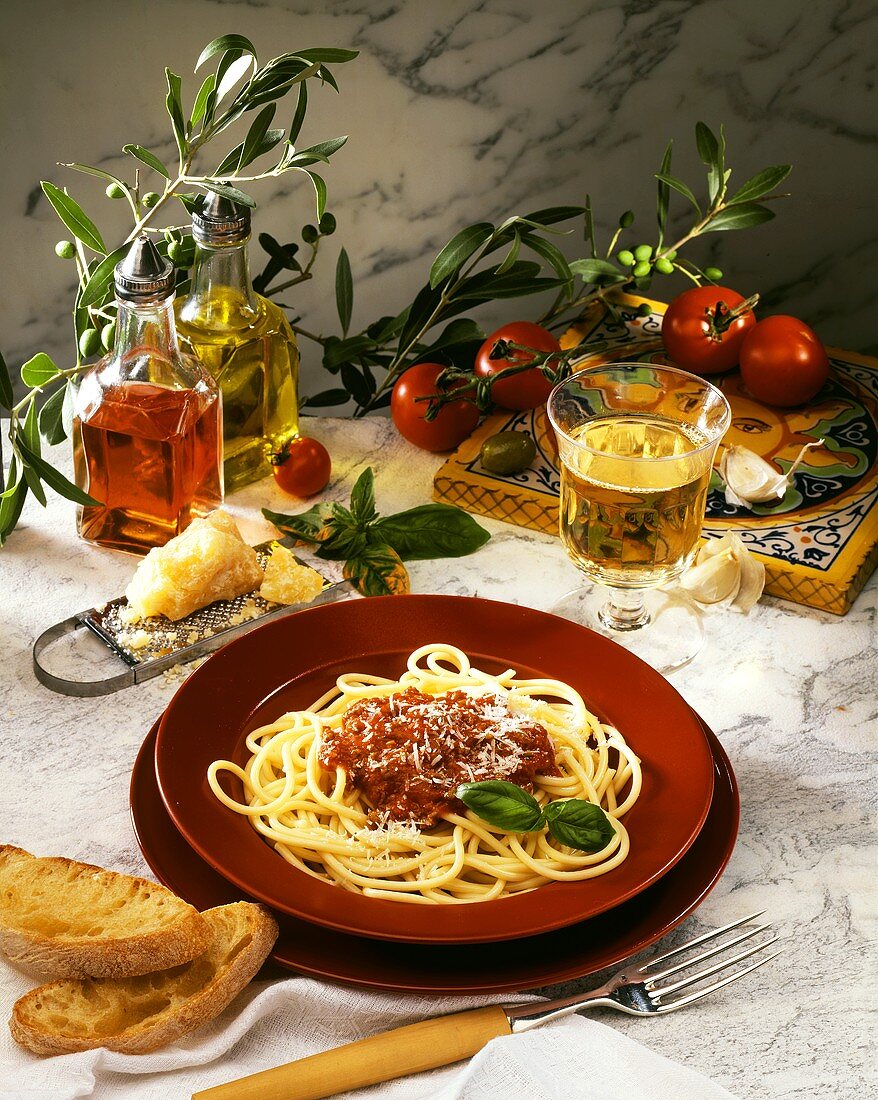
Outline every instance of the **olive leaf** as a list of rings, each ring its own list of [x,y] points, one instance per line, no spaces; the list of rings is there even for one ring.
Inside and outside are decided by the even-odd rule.
[[[218,53],[233,50],[242,53],[247,53],[256,58],[256,51],[250,40],[242,35],[234,34],[219,36],[211,41],[202,51],[196,63],[194,71],[197,72],[205,62]]]
[[[2,353],[0,353],[0,407],[10,411],[14,401],[14,394],[11,379],[8,368]]]
[[[134,157],[163,176],[167,179],[171,178],[170,172],[159,158],[154,154],[140,145],[131,144],[127,144],[122,147],[122,151]]]
[[[55,445],[64,441],[68,434],[63,422],[63,409],[67,394],[67,385],[65,384],[57,389],[45,402],[39,414],[39,428],[43,437],[49,445]]]
[[[465,228],[453,236],[438,254],[430,269],[429,286],[433,290],[445,279],[460,268],[462,264],[489,240],[495,231],[491,222],[479,222]]]
[[[666,180],[670,172],[673,148],[673,138],[668,143],[664,153],[658,175],[657,201],[658,246],[660,248],[663,242],[666,229],[670,197],[668,185]]]
[[[320,175],[312,171],[306,170],[305,174],[309,176],[314,186],[316,199],[316,214],[318,222],[322,218],[326,208],[327,190],[326,183]]]
[[[182,164],[186,156],[187,149],[186,128],[183,113],[181,95],[181,78],[166,67],[165,72],[168,89],[166,99],[166,106],[172,125]]]
[[[729,200],[730,205],[758,199],[768,194],[787,178],[791,170],[792,165],[779,165],[766,168],[746,181],[741,187]]]
[[[701,208],[692,190],[682,181],[673,176],[663,173],[656,173],[656,179],[667,186],[672,188],[688,200],[692,205],[700,218],[701,214]]]
[[[293,145],[298,137],[306,114],[308,100],[307,83],[301,82],[299,88],[297,103],[291,123],[288,135],[288,142]]]
[[[94,251],[104,255],[107,250],[99,230],[74,199],[49,181],[41,181],[41,188],[61,220],[74,236]]]
[[[59,369],[47,353],[39,352],[26,362],[21,368],[21,377],[25,385],[31,388],[40,388],[60,373]]]
[[[709,220],[702,232],[712,232],[736,230],[756,226],[774,218],[774,212],[768,208],[758,203],[740,203],[720,211]]]
[[[61,495],[79,504],[89,506],[99,506],[101,502],[92,497],[70,481],[62,474],[30,449],[19,439],[18,445],[22,456],[29,466],[33,467],[44,482]]]
[[[338,313],[342,329],[343,336],[347,336],[352,314],[353,300],[353,286],[351,269],[349,259],[346,250],[342,247],[339,254],[336,269],[335,279],[336,301]]]
[[[101,305],[106,301],[112,284],[115,267],[127,253],[129,246],[123,245],[103,258],[92,270],[78,300],[78,307],[83,308],[93,305]]]

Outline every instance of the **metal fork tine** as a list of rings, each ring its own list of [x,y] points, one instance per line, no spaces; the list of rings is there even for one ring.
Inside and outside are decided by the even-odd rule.
[[[699,954],[690,959],[685,960],[654,974],[650,973],[645,982],[648,988],[654,983],[711,958],[730,949],[760,933],[765,931],[771,927],[770,923],[758,925],[758,926],[728,941]]]
[[[637,968],[638,972],[644,973],[650,968],[681,953],[719,936],[761,916],[766,912],[762,910],[747,916],[720,928],[707,932],[660,956],[651,959]]]
[[[670,1004],[660,1005],[655,1011],[660,1014],[672,1011],[692,1003],[734,982],[776,958],[783,952],[778,951],[753,963],[741,970],[719,981],[704,989],[678,999]]]
[[[777,937],[773,936],[746,950],[701,970],[696,974],[682,979],[667,986],[651,991],[650,995],[655,1000],[660,1000],[666,995],[695,984],[704,979],[710,977],[751,956],[763,948],[776,942]]]

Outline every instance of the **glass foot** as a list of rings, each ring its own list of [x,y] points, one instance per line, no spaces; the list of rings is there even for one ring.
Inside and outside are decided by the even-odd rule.
[[[549,611],[554,614],[582,625],[620,644],[660,672],[666,674],[683,667],[695,657],[704,644],[705,636],[701,612],[690,598],[682,590],[668,591],[655,589],[639,590],[609,590],[598,585],[591,587],[580,587],[564,595]]]

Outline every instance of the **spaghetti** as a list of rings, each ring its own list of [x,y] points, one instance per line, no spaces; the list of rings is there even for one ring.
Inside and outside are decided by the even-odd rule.
[[[621,819],[636,802],[641,786],[640,762],[617,730],[598,721],[572,686],[554,679],[518,679],[513,669],[494,677],[472,666],[464,652],[450,645],[428,644],[412,653],[399,680],[347,672],[307,710],[292,711],[250,733],[245,743],[251,755],[244,768],[230,761],[215,761],[208,770],[208,781],[215,796],[229,809],[246,816],[286,861],[312,876],[372,897],[417,903],[479,902],[530,890],[551,882],[583,880],[610,872],[627,858],[630,840]],[[514,834],[488,824],[452,797],[457,782],[493,778],[527,779],[522,760],[531,755],[546,773],[533,775],[533,795],[540,804],[573,797],[601,805],[613,825],[614,836],[603,850],[592,854],[565,847],[545,832]],[[376,730],[362,720],[364,715],[420,713],[423,720],[407,735],[376,742],[373,772],[394,775],[404,757],[414,781],[403,784],[407,790],[445,782],[422,827],[411,817],[400,817],[406,806],[398,783],[383,805],[370,803],[355,778],[363,772],[362,750]],[[352,758],[339,750],[352,728],[359,734],[360,757],[350,771],[338,760]],[[245,802],[236,801],[220,785],[220,774],[229,773],[242,782]],[[473,716],[463,752],[460,714]],[[442,701],[458,707],[457,722],[450,711],[443,723]],[[545,734],[549,747],[540,744],[536,731]]]

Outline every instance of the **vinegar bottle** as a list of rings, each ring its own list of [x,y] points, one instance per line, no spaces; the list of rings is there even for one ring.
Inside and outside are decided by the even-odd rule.
[[[76,484],[102,504],[77,508],[78,533],[85,539],[107,547],[142,554],[179,534],[195,517],[207,515],[223,502],[221,397],[215,380],[197,363],[179,352],[173,313],[174,267],[162,258],[146,236],[140,236],[114,271],[118,308],[117,331],[113,350],[82,377],[75,399],[73,441]]]
[[[212,193],[192,216],[192,232],[196,247],[190,295],[176,305],[177,322],[182,348],[192,354],[217,381],[222,389],[224,413],[224,468],[226,489],[233,490],[271,473],[271,457],[298,435],[298,402],[297,393],[299,354],[295,337],[282,311],[273,303],[254,292],[248,270],[247,243],[250,238],[250,209]]]

